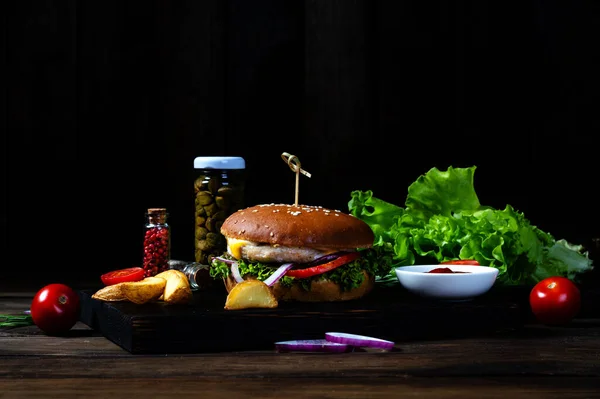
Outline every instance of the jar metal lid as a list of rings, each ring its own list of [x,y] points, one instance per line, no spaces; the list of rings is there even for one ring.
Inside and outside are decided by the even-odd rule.
[[[244,158],[240,157],[231,157],[209,156],[203,157],[196,157],[194,160],[194,169],[245,169],[245,162]]]

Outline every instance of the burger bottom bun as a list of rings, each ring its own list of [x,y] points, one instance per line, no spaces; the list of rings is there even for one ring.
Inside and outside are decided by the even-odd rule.
[[[342,291],[339,285],[329,280],[313,280],[309,291],[304,290],[299,283],[294,284],[290,287],[284,287],[278,282],[274,284],[271,288],[274,295],[278,300],[285,301],[314,302],[323,302],[346,301],[361,298],[370,292],[374,288],[375,277],[363,271],[365,277],[362,283],[359,287],[346,291]],[[224,279],[225,286],[228,292],[237,284],[230,274],[228,278]]]

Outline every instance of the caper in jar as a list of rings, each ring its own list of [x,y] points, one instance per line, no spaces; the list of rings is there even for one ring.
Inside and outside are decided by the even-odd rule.
[[[230,202],[229,198],[223,196],[217,195],[215,198],[215,202],[220,209],[229,209],[231,200]]]
[[[196,226],[204,226],[205,223],[207,218],[205,216],[197,215],[196,218]]]
[[[218,205],[216,203],[212,203],[204,206],[204,211],[206,212],[206,216],[209,217],[213,216],[215,214],[219,211]]]
[[[204,183],[205,177],[206,176],[200,176],[200,177],[196,179],[194,183],[194,187],[195,193],[198,193],[200,191],[206,191],[207,189],[207,184]]]
[[[208,233],[208,229],[202,226],[197,226],[195,230],[195,236],[197,240],[201,240],[205,238]]]
[[[213,196],[210,192],[206,191],[201,191],[196,194],[196,205],[199,206],[205,206],[210,204],[213,203]]]

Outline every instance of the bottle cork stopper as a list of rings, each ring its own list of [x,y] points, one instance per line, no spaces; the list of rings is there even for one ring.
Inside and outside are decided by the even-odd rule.
[[[167,213],[166,208],[148,208],[148,213],[149,221],[152,223],[165,223],[167,215]]]

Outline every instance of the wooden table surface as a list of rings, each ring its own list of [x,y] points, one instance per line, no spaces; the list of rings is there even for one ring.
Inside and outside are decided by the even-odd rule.
[[[79,322],[64,338],[47,336],[34,326],[0,329],[0,398],[43,397],[69,398],[74,397],[130,397],[134,394],[149,397],[281,398],[285,397],[342,398],[416,397],[425,398],[551,398],[600,398],[600,319],[578,319],[565,328],[530,325],[521,330],[465,339],[398,342],[396,350],[389,352],[366,351],[341,354],[284,354],[273,351],[178,355],[132,355]],[[28,308],[33,294],[12,293],[0,295],[0,314],[18,313]]]

